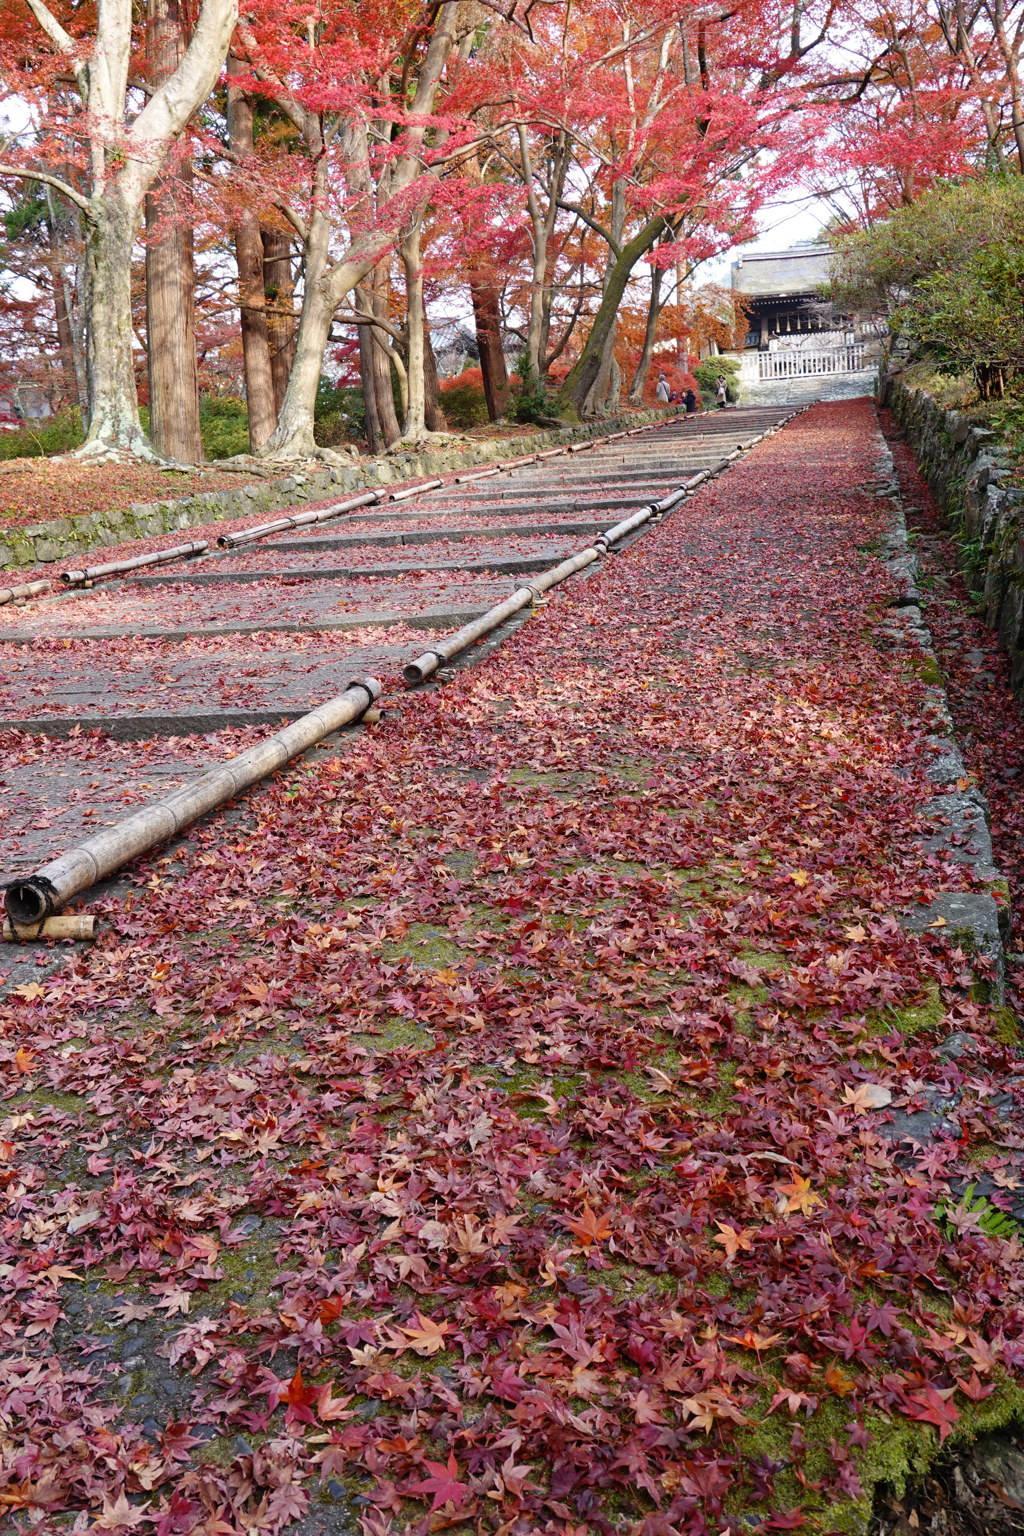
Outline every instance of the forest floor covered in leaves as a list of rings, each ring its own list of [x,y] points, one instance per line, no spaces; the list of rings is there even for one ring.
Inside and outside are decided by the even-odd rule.
[[[936,927],[912,934],[900,919],[973,879],[963,865],[925,848],[936,723],[929,657],[893,645],[885,620],[899,585],[878,557],[893,523],[873,409],[860,401],[810,410],[593,575],[563,590],[500,650],[440,688],[386,697],[384,718],[314,754],[99,895],[104,934],[95,946],[10,987],[0,1010],[0,1175],[7,1203],[0,1232],[0,1504],[15,1531],[266,1533],[479,1531],[507,1536],[707,1536],[756,1530],[866,1531],[873,1484],[1024,1408],[1024,1262],[1009,1211],[1024,1186],[1024,1071],[1011,1015],[979,1000],[981,966]],[[34,746],[38,764],[116,778],[133,759],[123,744],[82,738]]]
[[[0,527],[17,528],[60,518],[72,518],[96,512],[122,510],[133,503],[172,499],[202,492],[231,490],[263,480],[264,476],[218,470],[215,465],[193,472],[165,470],[145,465],[78,463],[65,459],[31,458],[12,460],[0,464]]]

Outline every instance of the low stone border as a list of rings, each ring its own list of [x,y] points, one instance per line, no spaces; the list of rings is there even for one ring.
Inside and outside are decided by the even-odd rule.
[[[918,563],[911,550],[892,452],[881,444],[875,493],[889,502],[893,521],[880,554],[888,570],[904,587],[878,631],[894,649],[906,649],[923,659],[931,678],[926,683],[927,715],[934,728],[926,740],[933,756],[925,771],[939,792],[923,806],[925,816],[936,822],[935,830],[921,840],[927,850],[964,867],[973,877],[1008,896],[1008,886],[994,862],[986,799],[977,787],[960,788],[970,777],[955,738],[955,729],[917,586]],[[1000,905],[989,891],[940,892],[932,902],[905,915],[900,922],[908,931],[920,933],[940,922],[948,938],[991,962],[991,973],[984,983],[990,1003],[1003,1004],[1005,997],[1004,930],[1010,918],[1008,905]]]
[[[1012,457],[997,433],[952,410],[946,410],[924,390],[907,387],[898,376],[884,380],[880,393],[881,404],[888,405],[916,456],[925,479],[954,527],[966,579],[983,599],[985,621],[998,632],[1011,661],[1011,685],[1019,698],[1024,692],[1024,490],[1008,484],[1012,470]]]
[[[296,473],[277,480],[241,486],[236,490],[200,492],[181,498],[131,504],[125,509],[92,513],[0,532],[0,567],[31,567],[64,559],[86,550],[178,531],[194,525],[272,513],[294,505],[325,500],[337,490],[352,493],[394,483],[434,477],[497,460],[522,457],[550,447],[600,436],[628,427],[648,426],[678,412],[673,408],[646,411],[558,429],[548,429],[519,438],[482,440],[464,447],[423,453],[398,453],[311,474]]]

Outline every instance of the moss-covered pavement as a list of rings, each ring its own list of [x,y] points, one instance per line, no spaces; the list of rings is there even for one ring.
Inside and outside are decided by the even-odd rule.
[[[1013,1016],[997,1005],[995,964],[943,912],[991,903],[994,872],[971,854],[970,823],[943,814],[971,789],[948,744],[926,636],[899,618],[907,584],[891,563],[895,511],[879,478],[880,439],[867,401],[812,409],[587,580],[566,587],[501,649],[436,689],[386,698],[383,721],[316,753],[95,900],[104,935],[92,949],[11,988],[0,1008],[3,1364],[0,1368],[0,1507],[12,1530],[187,1534],[475,1531],[517,1536],[714,1536],[762,1530],[866,1531],[874,1483],[925,1464],[941,1443],[1024,1413],[1024,1264],[1013,1215],[1021,1187],[1023,1069]]]

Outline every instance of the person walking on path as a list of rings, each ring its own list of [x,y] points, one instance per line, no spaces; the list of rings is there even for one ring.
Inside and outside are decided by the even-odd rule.
[[[728,401],[727,382],[725,376],[721,374],[717,377],[716,384],[716,401],[719,409],[725,408]]]
[[[665,373],[660,372],[656,389],[656,397],[661,402],[667,404],[670,399],[670,389]]]

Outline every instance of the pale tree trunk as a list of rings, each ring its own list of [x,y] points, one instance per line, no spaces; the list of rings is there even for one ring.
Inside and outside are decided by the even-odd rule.
[[[289,115],[319,158],[311,192],[312,211],[305,237],[303,302],[295,342],[295,353],[276,430],[260,453],[275,460],[305,459],[315,454],[325,458],[338,457],[335,450],[316,448],[313,429],[316,393],[334,314],[347,296],[375,266],[388,246],[408,227],[409,207],[402,208],[401,198],[422,172],[422,147],[425,127],[407,129],[408,148],[388,169],[384,201],[396,204],[392,219],[380,218],[372,229],[354,237],[345,256],[332,264],[329,253],[331,230],[328,217],[327,159],[320,117],[303,110],[281,87]],[[437,13],[432,36],[420,67],[417,85],[408,109],[414,121],[431,113],[440,79],[453,45],[462,0],[446,0]],[[365,156],[357,153],[356,183],[365,179]],[[412,420],[414,412],[410,403],[406,413]],[[422,393],[422,360],[419,386]]]
[[[154,89],[133,121],[127,121],[129,79],[132,53],[133,0],[98,0],[91,52],[86,39],[72,37],[42,0],[29,0],[32,17],[61,55],[79,93],[88,141],[82,176],[90,182],[88,194],[47,172],[3,164],[0,173],[42,182],[54,188],[83,215],[85,245],[83,315],[87,335],[88,429],[79,457],[154,456],[141,429],[135,385],[131,304],[131,263],[145,198],[162,171],[170,151],[216,83],[237,18],[237,0],[202,0],[192,37],[176,69]]]
[[[123,206],[110,194],[86,227],[86,276],[84,306],[88,395],[88,424],[84,449],[103,454],[120,449],[140,457],[152,456],[139,417],[134,367],[131,292],[132,259],[139,216],[138,205]]]
[[[541,208],[534,183],[534,171],[525,127],[520,125],[517,130],[524,183],[531,228],[533,250],[529,315],[526,352],[535,378],[539,381],[544,377],[550,322],[552,297],[549,273],[549,247],[557,217],[558,201],[562,194],[568,159],[568,146],[561,136],[551,152],[551,179],[546,210]]]
[[[405,421],[403,427],[403,440],[415,442],[422,440],[427,432],[425,413],[425,320],[423,302],[423,274],[421,254],[421,223],[418,218],[401,244],[401,256],[406,275],[407,307],[406,334],[407,338],[406,361],[408,373],[408,392]]]
[[[607,409],[607,399],[615,362],[614,351],[618,326],[618,305],[607,333],[603,340],[598,370],[583,401],[582,415],[587,418],[603,414]],[[612,237],[614,257],[618,258],[625,224],[625,188],[621,180],[617,179],[612,186],[610,231]],[[610,258],[605,277],[606,288],[614,270],[614,261]]]
[[[244,375],[250,447],[254,453],[266,443],[275,429],[277,417],[265,297],[263,240],[258,216],[254,209],[247,207],[242,211],[235,229],[235,243]],[[227,120],[230,143],[234,153],[243,158],[254,152],[253,105],[245,92],[229,84]],[[245,67],[233,57],[228,63],[229,75],[241,73]]]
[[[609,374],[608,390],[605,402],[605,409],[608,414],[614,414],[619,410],[621,401],[621,368],[613,352]]]
[[[291,236],[283,230],[264,226],[262,233],[263,259],[263,276],[275,411],[279,411],[283,401],[295,352],[296,326]]]
[[[275,430],[260,452],[274,459],[302,459],[317,456],[320,452],[314,439],[314,416],[316,396],[326,349],[337,304],[328,267],[328,245],[330,229],[327,217],[319,208],[314,207],[306,240],[305,283],[302,308],[295,343],[295,354]],[[345,291],[349,291],[366,274],[356,271]],[[323,181],[322,167],[318,179]]]
[[[609,389],[614,361],[614,349],[617,336],[617,316],[614,318],[605,340],[600,359],[600,365],[585,399],[582,413],[585,418],[591,418],[604,414],[606,410],[606,399]]]

